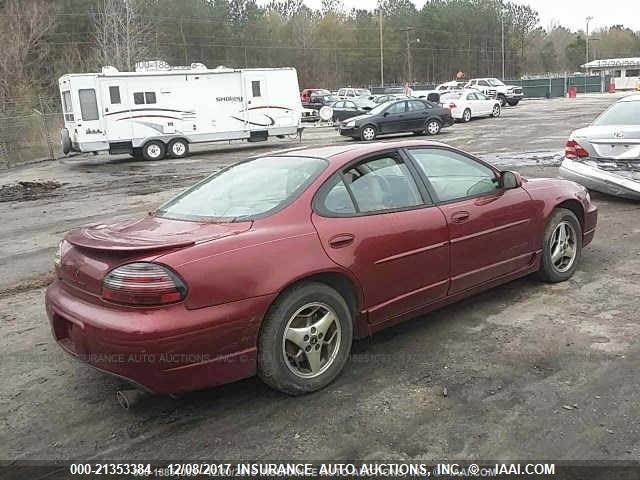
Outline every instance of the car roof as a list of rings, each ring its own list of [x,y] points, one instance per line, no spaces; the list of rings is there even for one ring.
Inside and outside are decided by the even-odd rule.
[[[640,94],[633,94],[622,98],[617,101],[619,102],[623,102],[640,101]]]
[[[349,153],[348,159],[392,148],[403,148],[421,146],[425,147],[448,146],[441,142],[425,140],[391,140],[363,143],[349,143],[325,146],[316,146],[302,147],[275,152],[264,155],[267,156],[303,156],[320,158],[324,158],[331,162],[341,162],[344,158],[343,154]]]

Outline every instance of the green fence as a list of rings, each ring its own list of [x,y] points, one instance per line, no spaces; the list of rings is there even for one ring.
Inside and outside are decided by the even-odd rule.
[[[568,88],[572,86],[576,87],[577,93],[602,93],[606,91],[606,87],[610,79],[608,77],[594,76],[569,76],[567,77],[531,79],[523,80],[506,80],[505,83],[509,85],[516,85],[521,86],[525,97],[530,98],[543,98],[562,97],[567,95]]]

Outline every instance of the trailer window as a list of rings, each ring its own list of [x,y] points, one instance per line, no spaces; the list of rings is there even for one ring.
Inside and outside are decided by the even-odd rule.
[[[98,108],[97,103],[96,94],[94,89],[79,89],[79,95],[81,114],[83,120],[86,121],[98,120]]]
[[[261,97],[261,90],[260,81],[252,81],[252,96],[255,97]]]
[[[120,91],[118,86],[110,86],[109,88],[110,100],[111,104],[120,104],[121,100]]]
[[[62,98],[64,117],[65,121],[73,122],[74,120],[73,109],[71,99],[71,95],[70,91],[63,91],[62,94]]]
[[[156,104],[156,92],[134,92],[134,102],[136,105],[145,104]]]

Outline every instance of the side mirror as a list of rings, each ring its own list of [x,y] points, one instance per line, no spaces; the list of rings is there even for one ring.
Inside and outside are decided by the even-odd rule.
[[[388,115],[391,114],[387,111],[386,110],[383,114],[384,117],[390,116]]]
[[[500,184],[503,189],[511,189],[518,188],[522,186],[522,178],[519,173],[511,171],[503,171],[500,175]]]

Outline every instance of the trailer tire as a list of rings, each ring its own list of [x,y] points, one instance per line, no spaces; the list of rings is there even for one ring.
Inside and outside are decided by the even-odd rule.
[[[189,154],[189,146],[188,142],[184,139],[174,139],[168,144],[167,151],[170,156],[177,159],[187,157]]]
[[[142,155],[145,160],[151,161],[156,160],[160,160],[164,158],[166,151],[165,144],[158,140],[151,140],[145,144],[142,148]]]

